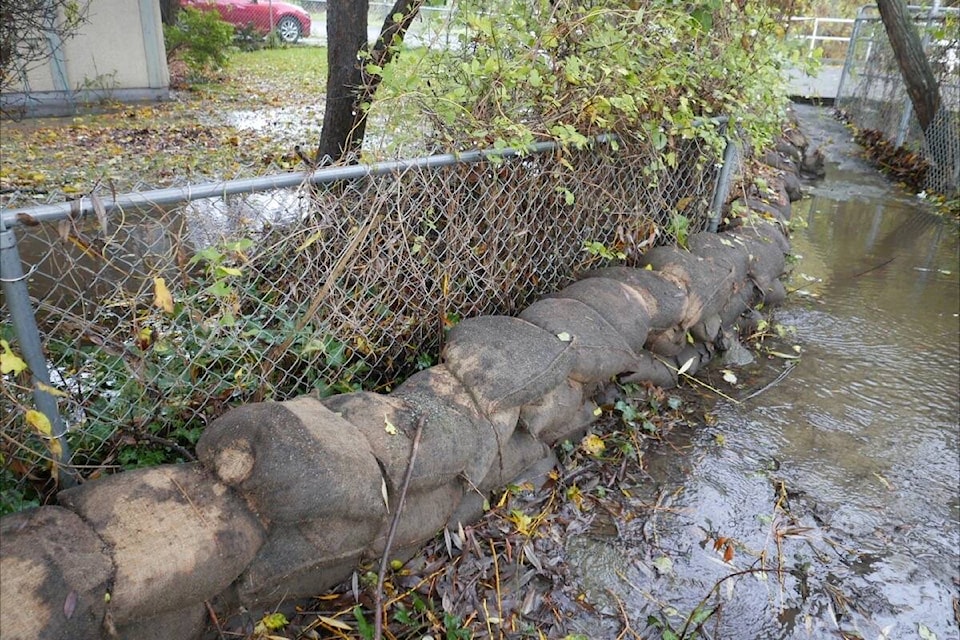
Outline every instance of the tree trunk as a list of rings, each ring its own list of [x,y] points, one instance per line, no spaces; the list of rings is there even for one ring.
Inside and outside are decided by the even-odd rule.
[[[368,5],[366,0],[330,0],[327,5],[328,69],[327,99],[320,142],[316,157],[317,164],[345,161],[355,162],[360,154],[367,121],[367,111],[382,77],[375,68],[384,69],[397,53],[407,30],[425,0],[397,0],[387,15],[377,40],[368,56],[363,53],[368,51],[367,32]],[[399,14],[400,20],[394,19]]]
[[[939,86],[925,55],[919,34],[912,21],[904,0],[876,0],[882,20],[921,128],[926,131],[935,118],[940,104]]]
[[[180,0],[160,0],[161,20],[164,25],[172,26],[176,24],[180,7]]]

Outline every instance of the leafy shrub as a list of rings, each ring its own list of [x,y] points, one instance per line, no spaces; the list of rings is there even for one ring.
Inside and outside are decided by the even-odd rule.
[[[411,100],[429,117],[437,146],[522,146],[549,138],[580,147],[590,135],[606,132],[646,141],[664,154],[665,165],[673,166],[668,156],[679,139],[698,137],[713,141],[719,154],[723,147],[714,128],[695,126],[700,119],[723,115],[734,116],[750,141],[760,147],[778,132],[787,100],[782,67],[799,63],[799,50],[783,39],[783,29],[764,3],[734,3],[715,0],[681,3],[674,0],[614,0],[607,2],[575,2],[567,0],[503,0],[494,13],[483,0],[458,1],[453,32],[459,35],[459,45],[429,49],[420,56],[400,55],[398,69],[385,76],[378,99],[369,108],[396,111],[395,100]],[[368,65],[367,74],[381,73],[374,65]]]
[[[177,25],[165,27],[164,32],[165,45],[168,59],[180,55],[193,74],[202,77],[212,68],[216,69],[222,67],[227,62],[227,53],[233,42],[235,27],[223,21],[217,13],[212,11],[203,11],[186,7],[179,12]]]

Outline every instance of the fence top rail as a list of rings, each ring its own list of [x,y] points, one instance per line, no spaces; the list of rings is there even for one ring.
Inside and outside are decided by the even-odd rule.
[[[856,18],[835,18],[811,16],[793,16],[788,19],[792,22],[802,22],[811,21],[823,23],[852,24],[856,22]]]
[[[534,144],[524,149],[513,148],[478,150],[375,163],[321,168],[314,171],[304,171],[189,185],[185,186],[129,193],[112,198],[98,198],[98,203],[88,195],[73,201],[0,210],[0,229],[8,229],[21,224],[31,224],[90,215],[101,205],[108,214],[120,210],[148,209],[160,205],[172,205],[204,198],[223,197],[237,194],[294,188],[307,184],[321,184],[394,173],[417,168],[431,169],[463,163],[475,163],[497,158],[518,157],[522,155],[554,151],[560,148],[559,143],[548,141]],[[601,135],[592,140],[602,143],[611,141],[615,136]]]
[[[522,148],[482,149],[367,164],[328,167],[312,170],[197,184],[123,194],[114,198],[85,196],[66,202],[0,209],[0,232],[18,226],[94,215],[99,207],[106,214],[127,210],[147,210],[162,205],[170,206],[204,198],[224,197],[237,194],[296,188],[308,184],[323,184],[401,172],[412,169],[435,169],[449,166],[512,158],[560,150],[563,145],[554,141],[544,141]],[[722,125],[728,121],[727,115],[695,120],[693,126]],[[590,143],[608,144],[619,139],[613,134],[600,134],[589,139]]]
[[[960,15],[960,7],[934,6],[908,5],[906,10],[913,14],[915,19],[928,18],[941,18],[947,14]],[[879,10],[876,4],[862,6],[858,11],[856,21],[880,21],[880,17]]]

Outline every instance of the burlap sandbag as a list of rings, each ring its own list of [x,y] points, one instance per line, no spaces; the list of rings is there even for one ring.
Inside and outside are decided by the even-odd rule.
[[[643,351],[638,354],[638,360],[635,370],[621,377],[621,382],[628,383],[647,383],[664,388],[671,388],[677,386],[678,376],[678,368],[673,357],[660,356],[647,351]],[[676,351],[680,354],[682,348]]]
[[[356,392],[331,397],[324,400],[325,406],[347,419],[367,441],[377,459],[386,471],[391,490],[400,486],[410,455],[414,434],[421,416],[423,421],[418,457],[410,482],[410,489],[416,491],[432,488],[446,484],[464,472],[470,461],[476,457],[481,444],[477,427],[471,421],[449,420],[431,410],[422,414],[410,403],[400,396],[389,396],[368,392]]]
[[[734,270],[707,257],[698,256],[678,247],[655,247],[641,257],[641,264],[649,265],[663,275],[676,279],[687,291],[688,300],[679,324],[680,328],[685,330],[699,322],[702,318],[719,312],[732,291],[735,283],[740,282],[743,278],[738,279]]]
[[[481,494],[486,494],[504,486],[522,473],[525,469],[550,456],[551,452],[549,447],[525,430],[517,430],[509,440],[500,449],[500,455],[478,488]]]
[[[464,495],[464,485],[458,478],[447,485],[419,491],[410,491],[406,496],[391,548],[390,558],[405,558],[409,552],[417,548],[430,539],[442,529]],[[397,495],[391,508],[391,515],[382,525],[380,530],[368,548],[368,557],[380,558],[383,554],[393,513],[400,501]],[[414,464],[420,463],[418,457]]]
[[[285,600],[316,595],[346,578],[356,567],[385,519],[379,517],[356,520],[331,515],[314,521],[292,524],[278,524],[272,528],[268,540],[235,585],[240,602],[249,607],[259,604],[275,605]]]
[[[449,331],[442,354],[445,367],[458,378],[471,393],[482,411],[488,415],[498,410],[519,407],[533,400],[558,384],[569,375],[572,357],[570,343],[524,320],[505,316],[482,316],[464,320]]]
[[[746,249],[725,234],[701,232],[690,236],[687,241],[688,250],[695,255],[712,260],[730,272],[732,281],[736,283],[742,282],[747,278],[749,260]]]
[[[722,323],[721,316],[717,313],[704,317],[690,329],[690,334],[696,341],[708,343],[712,343],[716,342],[721,333]]]
[[[468,484],[477,485],[487,473],[495,458],[497,451],[497,442],[508,440],[516,427],[520,411],[519,406],[494,412],[489,417],[481,413],[469,391],[443,364],[417,373],[406,380],[391,394],[415,407],[419,415],[427,416],[428,420],[447,425],[447,431],[463,433],[463,446],[474,452],[474,456],[468,460],[463,473]]]
[[[574,437],[585,430],[597,418],[594,414],[595,404],[585,397],[583,384],[568,379],[534,402],[525,405],[521,408],[520,423],[532,436],[550,446],[562,440]],[[630,367],[622,369],[617,373],[635,368],[637,360],[634,355]]]
[[[115,638],[109,635],[105,636],[111,640],[194,640],[200,638],[207,625],[208,612],[204,603],[197,603],[191,606],[161,614],[150,618],[135,621],[117,628]]]
[[[647,303],[651,330],[663,330],[679,324],[687,303],[686,289],[677,282],[650,269],[640,269],[621,266],[614,266],[585,272],[581,277],[585,279],[597,277],[615,280],[639,290]]]
[[[4,516],[0,521],[0,627],[4,640],[38,640],[99,637],[106,608],[105,598],[113,579],[113,565],[105,544],[92,528],[73,512],[56,506],[48,506]]]
[[[197,463],[192,463],[129,471],[63,491],[57,496],[61,504],[76,512],[94,528],[111,552],[116,570],[109,610],[115,624],[120,625],[200,602],[219,593],[237,577],[255,556],[266,535],[261,524],[250,512],[240,497]]]
[[[763,297],[772,292],[775,283],[784,272],[785,262],[785,250],[782,243],[786,242],[778,230],[768,223],[759,223],[727,234],[742,243],[746,250],[749,258],[749,264],[748,275],[756,285]]]
[[[678,354],[672,358],[673,364],[671,368],[676,371],[683,371],[685,375],[693,376],[704,366],[708,364],[711,360],[715,351],[714,347],[710,344],[698,343],[699,344],[689,345]]]
[[[619,331],[592,307],[574,299],[564,298],[546,298],[533,304],[522,312],[519,317],[540,327],[555,335],[565,336],[571,343],[573,355],[569,377],[577,381],[590,384],[604,381],[630,367],[636,356]]]
[[[574,299],[590,307],[614,328],[630,349],[640,349],[645,344],[651,323],[651,314],[656,308],[656,304],[650,294],[638,288],[629,286],[619,281],[607,278],[594,277],[580,280],[569,285],[555,294],[547,295],[544,299],[557,298]]]
[[[760,294],[759,289],[751,279],[749,279],[736,288],[721,310],[720,315],[724,327],[732,326],[742,314],[748,311],[759,298]]]
[[[256,514],[267,521],[291,523],[312,520],[330,513],[359,518],[383,512],[381,493],[382,475],[366,438],[358,438],[354,426],[328,409],[317,399],[304,396],[291,401],[249,404],[230,411],[211,423],[204,432],[197,445],[198,458],[225,483],[239,490]]]

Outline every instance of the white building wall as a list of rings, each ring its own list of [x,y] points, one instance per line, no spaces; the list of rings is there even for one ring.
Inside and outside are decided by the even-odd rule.
[[[135,102],[165,99],[169,94],[169,75],[166,63],[159,4],[156,0],[90,0],[88,21],[80,27],[77,35],[63,42],[47,62],[32,69],[18,91],[3,94],[0,98],[5,111],[13,111],[25,116],[70,114],[81,107],[105,101]]]

